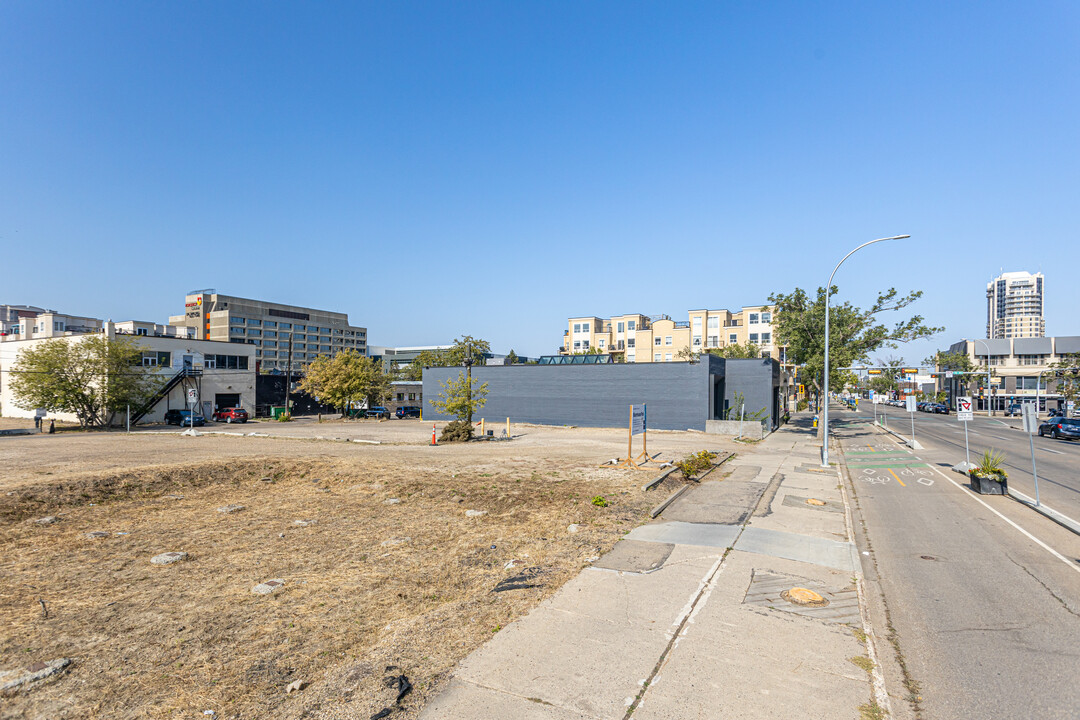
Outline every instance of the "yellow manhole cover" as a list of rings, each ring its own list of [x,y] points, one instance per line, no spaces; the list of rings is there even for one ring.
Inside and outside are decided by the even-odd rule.
[[[809,589],[799,587],[795,587],[781,592],[781,597],[788,602],[801,606],[808,607],[823,607],[829,604],[828,600],[824,598],[819,594]]]
[[[806,504],[814,506],[825,506],[826,502],[819,499],[814,498],[806,499]]]

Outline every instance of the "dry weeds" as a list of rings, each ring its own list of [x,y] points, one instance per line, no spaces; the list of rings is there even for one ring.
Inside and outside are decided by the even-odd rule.
[[[638,489],[647,474],[598,467],[580,459],[533,463],[488,452],[478,465],[462,454],[453,463],[406,453],[308,459],[263,457],[61,474],[20,483],[0,498],[0,624],[0,670],[59,657],[74,657],[73,667],[53,683],[2,700],[0,717],[101,718],[179,718],[214,710],[217,718],[367,718],[392,702],[396,694],[384,681],[388,666],[397,666],[416,686],[395,717],[414,718],[460,659],[551,593],[645,518],[649,507],[663,497]],[[533,588],[493,593],[496,584],[524,567],[541,568]],[[150,557],[173,549],[190,553],[189,560],[169,566],[151,566]],[[285,578],[285,588],[270,596],[253,595],[250,588],[270,578]],[[297,679],[307,684],[300,693],[286,694],[286,686]],[[60,521],[46,526],[32,522],[41,515],[57,515]],[[214,509],[235,502],[246,508],[224,515]],[[606,508],[589,503],[598,494],[610,501]],[[105,539],[88,539],[93,530],[113,533]],[[466,518],[467,509],[487,511],[487,515]],[[566,530],[572,522],[583,526],[576,534]]]

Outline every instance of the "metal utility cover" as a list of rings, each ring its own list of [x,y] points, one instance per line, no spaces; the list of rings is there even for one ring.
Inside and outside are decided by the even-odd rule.
[[[819,619],[827,622],[857,625],[861,623],[857,594],[855,588],[850,585],[844,588],[829,588],[822,583],[805,578],[755,569],[749,586],[743,600],[744,604],[762,607]],[[803,606],[789,602],[781,594],[794,588],[806,588],[812,590],[827,600],[828,604],[822,607]]]

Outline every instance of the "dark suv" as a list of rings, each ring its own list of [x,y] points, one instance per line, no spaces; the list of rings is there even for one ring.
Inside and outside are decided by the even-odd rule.
[[[1080,439],[1080,419],[1052,418],[1043,422],[1039,427],[1038,434],[1041,436],[1049,435],[1056,439]]]
[[[411,418],[420,418],[422,413],[422,408],[418,406],[404,406],[397,408],[395,414],[398,419]]]

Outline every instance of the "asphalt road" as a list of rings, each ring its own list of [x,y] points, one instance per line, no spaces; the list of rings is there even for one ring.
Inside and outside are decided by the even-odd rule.
[[[1034,446],[1041,502],[1080,522],[1080,441],[1059,440],[1035,435],[1029,444],[1028,434],[1022,431],[1020,419],[977,415],[968,424],[968,440],[972,462],[977,463],[986,448],[1004,453],[1010,486],[1033,498],[1035,493],[1030,446]],[[964,429],[956,414],[940,415],[917,412],[909,415],[904,409],[879,405],[876,412],[886,415],[888,427],[908,439],[911,433],[911,416],[915,417],[915,439],[930,451],[939,451],[957,463],[965,460]],[[872,418],[872,407],[860,402],[860,415]]]
[[[835,412],[834,433],[853,497],[855,526],[868,592],[871,621],[878,632],[881,661],[896,718],[1080,718],[1080,685],[1075,674],[1080,665],[1080,537],[1006,496],[977,496],[966,488],[965,478],[948,468],[963,457],[963,435],[958,446],[948,424],[957,423],[956,417],[916,417],[916,436],[925,427],[926,449],[914,452],[871,425],[869,413]],[[1027,445],[1026,439],[1017,431],[983,421],[978,441]],[[1077,457],[1063,448],[1063,458],[1049,470],[1060,474]],[[1072,479],[1062,477],[1056,491],[1065,498]],[[1022,458],[1012,457],[1012,464],[1023,468]],[[908,415],[896,413],[896,420],[909,421]]]

